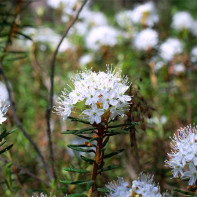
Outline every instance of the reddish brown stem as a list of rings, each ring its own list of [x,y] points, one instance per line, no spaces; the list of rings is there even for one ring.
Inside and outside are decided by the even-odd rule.
[[[89,190],[88,195],[88,197],[92,197],[94,191],[96,186],[96,177],[97,179],[99,165],[100,163],[103,159],[101,158],[103,154],[101,154],[103,141],[104,136],[104,132],[105,128],[101,125],[98,125],[97,127],[98,131],[97,133],[98,137],[97,141],[95,157],[95,161],[93,166],[92,177],[91,175],[91,180],[95,181],[94,182]]]

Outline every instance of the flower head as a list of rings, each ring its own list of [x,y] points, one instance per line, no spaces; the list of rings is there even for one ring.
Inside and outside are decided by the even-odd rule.
[[[147,50],[152,48],[156,46],[158,42],[158,33],[156,31],[149,28],[148,28],[144,30],[143,30],[137,34],[134,40],[134,46],[139,50]]]
[[[86,47],[95,51],[99,49],[100,49],[101,46],[110,46],[112,47],[116,45],[118,41],[119,32],[115,28],[108,26],[100,26],[96,27],[93,27],[87,35],[86,38],[85,43],[86,41]]]
[[[123,117],[128,110],[129,106],[128,101],[130,101],[131,97],[125,94],[129,87],[128,81],[127,77],[121,78],[120,72],[113,72],[108,68],[107,72],[102,72],[96,73],[91,70],[87,70],[84,72],[79,73],[72,79],[74,87],[70,92],[66,88],[62,93],[62,95],[57,99],[58,106],[55,107],[56,111],[59,115],[63,116],[63,119],[67,119],[68,116],[73,112],[77,112],[81,114],[83,118],[87,119],[91,124],[98,124],[102,122],[102,119],[108,120],[111,119],[115,119],[118,115]],[[83,107],[84,105],[83,109],[78,107],[79,102]]]
[[[153,180],[154,177],[148,174],[146,175],[143,173],[141,173],[138,179],[139,180],[134,180],[132,183],[132,191],[137,194],[142,195],[142,197],[162,197],[161,193],[160,195],[160,190],[159,186],[154,183]]]
[[[178,39],[174,38],[168,38],[165,42],[161,44],[160,49],[160,55],[162,59],[163,57],[163,60],[168,61],[172,60],[175,54],[179,54],[182,53],[183,49],[183,45],[182,44]]]
[[[5,121],[7,121],[5,120],[8,118],[4,117],[7,112],[9,105],[6,104],[5,101],[0,100],[0,124],[1,124]]]
[[[107,184],[109,185],[106,185],[106,188],[109,189],[110,192],[108,196],[107,194],[107,197],[130,197],[131,195],[130,189],[128,187],[128,183],[124,181],[122,177],[118,177],[118,180],[117,181],[113,181]]]
[[[194,22],[194,20],[190,14],[191,13],[189,13],[185,11],[180,11],[182,12],[177,12],[173,17],[172,27],[177,30],[180,31],[184,29],[191,30]]]
[[[174,138],[172,139],[171,148],[172,146],[172,151],[169,155],[169,161],[166,161],[166,166],[172,168],[173,173],[173,177],[176,178],[180,177],[184,179],[185,178],[189,179],[188,185],[194,185],[197,179],[197,168],[196,170],[197,164],[197,128],[196,126],[192,127],[190,124],[189,126],[182,128],[179,129],[177,135],[174,135]]]
[[[137,24],[138,23],[142,23],[140,24],[148,26],[150,27],[155,26],[153,25],[159,21],[159,17],[156,11],[156,9],[153,2],[148,2],[146,3],[145,3],[141,5],[136,6],[132,11],[132,15],[131,18],[133,22],[133,23]]]
[[[159,186],[154,183],[153,180],[153,176],[149,175],[150,174],[144,175],[146,174],[141,173],[138,179],[139,180],[135,180],[132,182],[132,186],[130,189],[128,186],[129,184],[123,180],[124,179],[119,177],[117,181],[113,181],[107,185],[106,186],[108,190],[109,188],[109,195],[106,197],[140,197],[138,196],[145,197],[162,197]]]

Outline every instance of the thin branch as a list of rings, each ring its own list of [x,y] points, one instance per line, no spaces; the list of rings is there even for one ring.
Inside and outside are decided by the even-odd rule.
[[[78,18],[80,13],[88,0],[84,0],[83,4],[81,6],[76,15],[73,19],[69,26],[67,27],[64,33],[63,33],[61,38],[58,44],[56,49],[53,54],[51,63],[50,68],[51,73],[50,74],[50,88],[49,99],[49,103],[46,112],[47,129],[47,133],[49,142],[50,160],[53,172],[54,177],[56,180],[56,174],[54,164],[54,158],[52,142],[51,137],[51,124],[50,126],[51,113],[53,104],[54,86],[54,81],[55,65],[56,57],[58,53],[59,49],[60,46],[65,38],[68,34],[69,31],[73,25],[74,25]]]
[[[0,58],[0,74],[2,77],[5,83],[9,98],[10,105],[13,115],[15,122],[18,127],[22,132],[23,134],[32,145],[34,149],[37,153],[40,158],[46,172],[46,173],[50,180],[52,180],[52,176],[49,169],[47,164],[42,154],[37,146],[31,138],[29,134],[27,132],[23,127],[17,115],[12,96],[10,87],[9,86],[8,80],[5,74],[4,75],[3,67],[2,63],[9,48],[10,42],[15,31],[14,31],[16,24],[16,20],[19,14],[20,14],[21,8],[22,0],[18,0],[20,1],[17,1],[16,12],[15,19],[14,17],[13,22],[10,28],[10,29],[6,44],[5,46],[3,55]]]
[[[34,174],[27,169],[15,163],[7,160],[1,157],[0,156],[0,160],[6,162],[6,163],[10,163],[11,162],[12,164],[13,165],[17,168],[24,172],[30,176],[38,180],[48,186],[49,186],[49,183],[48,182],[43,180],[39,177]]]
[[[139,154],[137,145],[136,134],[136,130],[135,126],[131,128],[130,131],[129,136],[130,134],[130,142],[131,150],[134,150],[132,151],[134,154],[135,162],[137,165],[137,171],[139,172],[141,168],[139,158]],[[130,108],[130,114],[128,118],[129,122],[133,122],[133,118],[132,113],[133,109],[133,105],[131,103]],[[130,96],[132,96],[133,92],[133,87],[131,83],[130,90]]]
[[[2,66],[2,63],[0,59],[0,74],[2,77],[5,83],[8,93],[9,97],[10,105],[13,115],[15,122],[18,127],[22,132],[23,134],[28,140],[32,145],[35,150],[40,158],[43,164],[45,170],[50,180],[52,179],[52,176],[48,168],[48,167],[47,163],[46,163],[44,158],[37,146],[31,138],[29,134],[27,132],[23,127],[20,121],[19,120],[17,115],[16,112],[14,105],[13,99],[11,93],[11,92],[7,78],[4,73]]]

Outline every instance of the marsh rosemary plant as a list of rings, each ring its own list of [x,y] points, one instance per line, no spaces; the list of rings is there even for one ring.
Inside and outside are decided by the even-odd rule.
[[[132,97],[125,94],[130,86],[127,77],[121,77],[120,71],[112,71],[108,66],[106,72],[100,72],[96,73],[91,70],[87,70],[84,72],[78,73],[72,80],[73,88],[63,90],[57,102],[58,105],[55,107],[56,113],[62,116],[65,121],[68,118],[74,121],[81,122],[91,126],[78,130],[68,130],[62,133],[67,134],[73,134],[81,138],[85,138],[87,140],[83,144],[73,145],[68,145],[68,147],[79,152],[94,153],[94,158],[84,156],[80,156],[82,160],[93,166],[91,172],[83,169],[67,168],[64,170],[68,171],[82,173],[89,173],[91,174],[88,180],[75,182],[69,181],[63,181],[64,183],[79,184],[88,184],[89,186],[88,197],[92,197],[93,193],[98,194],[96,181],[99,174],[102,175],[103,170],[104,171],[112,170],[116,166],[111,165],[104,167],[104,160],[113,156],[123,151],[122,149],[111,153],[105,153],[105,148],[109,140],[110,136],[112,136],[127,132],[133,124],[131,123],[127,124],[115,125],[113,123],[117,118],[119,116],[124,117],[129,110],[129,103]],[[76,116],[78,114],[80,119],[69,116],[72,114]],[[120,127],[124,127],[124,129],[120,129]]]

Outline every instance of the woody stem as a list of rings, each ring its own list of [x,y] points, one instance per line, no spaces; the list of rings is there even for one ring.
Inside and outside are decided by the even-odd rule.
[[[98,125],[98,132],[97,134],[98,136],[96,148],[95,159],[95,163],[94,161],[93,168],[91,178],[94,182],[90,188],[88,193],[88,197],[92,197],[94,191],[96,186],[96,180],[98,173],[99,166],[101,159],[102,161],[101,156],[102,147],[104,135],[104,127],[100,125]]]

